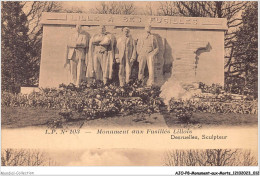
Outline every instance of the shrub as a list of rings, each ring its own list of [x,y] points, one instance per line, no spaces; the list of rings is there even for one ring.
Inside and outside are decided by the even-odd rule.
[[[193,112],[198,112],[219,113],[230,113],[249,114],[257,114],[258,108],[257,101],[238,100],[222,101],[209,98],[210,99],[196,98],[188,100],[177,100],[173,98],[169,101],[169,106],[168,108],[170,112],[174,112],[176,108],[180,107],[186,109],[187,109]]]
[[[101,118],[124,114],[131,114],[140,112],[149,114],[156,112],[160,112],[160,107],[163,106],[163,102],[159,97],[160,91],[160,87],[142,88],[139,82],[133,82],[123,87],[119,87],[113,84],[105,85],[101,82],[95,82],[86,86],[85,82],[78,87],[72,84],[67,85],[61,84],[59,89],[49,88],[40,89],[40,92],[34,92],[28,95],[16,94],[12,94],[4,92],[2,94],[2,106],[21,107],[35,107],[59,109],[61,116],[70,121],[76,113],[81,118],[93,119],[97,118]]]

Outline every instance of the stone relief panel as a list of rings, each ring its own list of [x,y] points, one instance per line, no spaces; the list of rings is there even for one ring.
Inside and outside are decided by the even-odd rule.
[[[86,66],[85,61],[89,58],[85,56],[88,51],[89,43],[89,34],[85,31],[82,30],[82,26],[78,24],[75,28],[71,28],[70,34],[68,38],[67,47],[67,49],[65,61],[64,68],[68,70],[68,81],[76,85],[79,85],[82,81],[86,72]]]
[[[160,86],[173,77],[181,81],[200,81],[211,84],[211,82],[223,84],[224,78],[223,72],[224,66],[224,40],[225,20],[221,19],[217,19],[193,18],[197,23],[191,23],[190,18],[186,18],[176,17],[172,18],[164,17],[134,16],[116,15],[112,17],[105,15],[68,14],[45,13],[42,20],[43,28],[43,33],[42,52],[40,74],[40,87],[57,87],[62,83],[69,84],[71,81],[71,76],[68,67],[64,67],[68,53],[69,38],[71,35],[71,29],[75,29],[76,24],[82,24],[82,32],[86,33],[89,40],[98,32],[99,24],[105,24],[107,33],[114,37],[115,42],[124,34],[122,28],[129,27],[131,37],[136,45],[145,32],[144,25],[150,21],[152,28],[151,33],[156,39],[158,43],[158,49],[159,51],[154,59],[153,67],[154,83]],[[111,81],[119,83],[119,70],[120,64],[116,63],[115,54],[112,52],[113,63],[111,61],[109,67],[111,71],[108,77]],[[81,81],[88,80],[89,75],[87,67],[90,59],[89,44],[86,47],[85,61],[83,58],[81,65],[85,65],[81,70],[83,74]],[[139,63],[137,60],[139,55],[136,53],[136,59],[132,64],[132,68],[130,78],[135,80],[138,79]],[[144,72],[144,79],[146,83],[149,76],[149,69],[145,65]],[[116,43],[112,47],[116,47]],[[102,74],[102,80],[104,81]]]
[[[115,51],[117,47],[117,42],[124,36],[124,32],[123,27],[108,26],[104,26],[106,35],[114,38],[113,44],[109,47],[113,48],[113,51],[108,58],[104,58],[104,60],[109,60],[109,63],[103,63],[100,59],[104,57],[98,50],[102,48],[96,49],[94,48],[100,44],[95,45],[93,41],[100,32],[100,26],[81,26],[81,34],[86,36],[89,43],[84,47],[84,60],[82,57],[80,64],[78,72],[77,71],[78,62],[73,62],[67,59],[69,55],[75,56],[80,52],[74,54],[72,50],[76,48],[68,48],[66,57],[66,62],[64,67],[69,67],[68,72],[68,78],[69,82],[79,85],[79,83],[83,81],[88,80],[88,78],[95,78],[102,81],[106,83],[109,78],[113,82],[120,82],[120,64],[116,62]],[[163,84],[164,80],[163,76],[164,68],[164,62],[165,58],[164,53],[165,51],[166,39],[161,37],[159,34],[150,33],[155,39],[158,45],[158,51],[153,58],[153,62],[150,69],[150,75],[153,75],[153,85],[159,85]],[[134,29],[129,28],[129,34],[136,51],[137,49],[138,41],[140,42],[143,37],[144,32],[144,28]],[[137,52],[133,56],[133,62],[131,65],[130,79],[133,80],[139,79],[138,78],[139,67],[138,56],[141,54]],[[145,83],[149,77],[149,73],[148,64],[144,66]],[[74,34],[75,29],[73,26],[71,29],[72,32],[68,38],[68,47],[70,44],[72,39],[71,38]],[[108,75],[104,77],[105,73]],[[105,67],[108,67],[105,71]]]

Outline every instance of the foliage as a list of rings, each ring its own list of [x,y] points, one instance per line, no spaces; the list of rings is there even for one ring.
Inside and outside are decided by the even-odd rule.
[[[30,77],[32,76],[31,67],[30,60],[29,62],[30,56],[30,45],[29,38],[27,34],[28,31],[27,18],[23,11],[22,12],[22,7],[19,2],[2,2],[1,14],[2,18],[1,23],[2,31],[1,36],[2,40],[1,41],[1,66],[2,90],[7,90],[13,92],[18,92],[21,85],[22,86],[29,85],[30,83]]]
[[[29,61],[31,65],[31,70],[29,71],[33,73],[32,74],[30,78],[31,82],[30,86],[34,85],[38,85],[40,62],[42,42],[42,38],[43,30],[41,25],[40,24],[41,17],[43,12],[57,12],[61,10],[61,7],[60,2],[50,1],[25,1],[19,3],[23,6],[23,10],[27,18],[27,20],[26,25],[27,25],[29,29],[27,34],[29,38],[30,48],[29,53],[30,51],[30,56]]]
[[[61,84],[59,89],[44,88],[39,91],[41,92],[34,92],[28,95],[16,94],[5,92],[2,93],[2,107],[22,107],[45,108],[56,109],[60,111],[59,114],[62,118],[56,118],[48,124],[49,127],[56,128],[62,127],[62,123],[65,121],[70,121],[80,119],[93,119],[117,116],[122,116],[134,114],[142,114],[163,113],[165,109],[163,102],[159,96],[160,94],[160,87],[143,88],[141,81],[132,82],[123,87],[119,87],[114,84],[103,85],[103,83],[94,81],[91,85],[84,82],[78,87],[72,84],[67,85]],[[224,113],[251,114],[257,114],[257,100],[250,100],[245,96],[236,95],[224,92],[222,88],[218,85],[207,86],[200,82],[200,87],[203,93],[195,94],[188,100],[179,100],[172,98],[169,103],[168,108],[169,112],[171,113],[183,123],[188,123],[195,112]]]
[[[100,5],[97,7],[90,10],[91,13],[104,14],[120,14],[125,15],[134,14],[136,9],[133,2],[127,2],[121,1],[115,2],[117,1],[113,1],[109,2],[100,2]]]
[[[199,88],[201,91],[201,93],[197,93],[187,100],[171,98],[169,102],[169,108],[168,106],[169,111],[175,113],[177,118],[182,119],[187,122],[192,116],[192,112],[198,112],[221,113],[228,113],[251,114],[257,114],[258,105],[256,100],[253,99],[251,95],[244,96],[236,94],[232,94],[224,91],[223,87],[217,84],[207,85],[201,82],[199,84]],[[186,88],[183,89],[188,89],[188,87]]]
[[[1,72],[2,76],[2,90],[13,92],[19,92],[20,86],[29,86],[36,85],[38,82],[41,45],[42,29],[39,23],[41,16],[43,11],[50,11],[57,7],[54,4],[54,2],[14,2],[2,1],[1,14],[2,18],[1,23],[2,31],[1,35],[2,39],[1,44],[1,56],[2,60],[1,64],[2,70]]]
[[[202,93],[206,93],[219,94],[223,92],[224,92],[224,90],[222,86],[218,84],[214,84],[210,85],[211,86],[205,84],[201,82],[199,84],[199,89],[203,90],[202,91]]]
[[[230,77],[225,81],[229,83],[236,82],[242,87],[240,87],[241,93],[246,94],[251,94],[257,97],[258,89],[258,85],[257,87],[258,81],[258,16],[256,15],[258,12],[258,2],[252,2],[245,10],[242,15],[242,22],[243,24],[236,33],[236,40],[234,50],[234,57],[233,61],[230,65],[228,71]],[[237,87],[232,85],[228,88],[232,90]]]
[[[202,150],[174,150],[166,152],[165,155],[164,161],[166,166],[256,166],[257,164],[257,159],[254,155],[250,150],[234,149],[206,149]]]
[[[21,107],[38,107],[59,109],[61,110],[60,115],[67,119],[73,119],[71,113],[79,114],[79,118],[95,119],[96,118],[103,118],[111,116],[138,113],[147,113],[149,114],[160,111],[160,107],[163,106],[162,100],[159,98],[160,90],[158,87],[146,88],[142,88],[138,82],[131,83],[123,87],[119,87],[112,84],[108,85],[103,85],[103,84],[94,82],[94,83],[90,85],[82,84],[78,89],[74,84],[66,85],[61,85],[59,89],[53,89],[47,88],[43,89],[39,92],[35,92],[28,95],[5,93],[7,92],[2,93],[2,106]]]
[[[14,149],[2,149],[1,154],[1,166],[52,166],[56,165],[55,161],[54,161],[50,158],[46,157],[46,153],[40,152],[36,150],[15,149]]]
[[[186,111],[199,112],[220,113],[229,113],[250,114],[257,114],[258,107],[257,105],[257,101],[236,100],[228,100],[228,98],[222,97],[217,98],[209,97],[197,97],[195,96],[194,98],[187,100],[177,100],[173,98],[170,100],[168,109],[169,108],[170,112],[176,112],[180,109],[185,113]],[[227,95],[227,97],[231,97],[229,96]],[[184,110],[181,109],[186,109]]]
[[[171,111],[175,112],[177,119],[179,119],[181,122],[188,123],[192,117],[193,113],[191,108],[185,107],[181,105],[183,104],[178,104],[177,106],[173,106],[175,107],[171,109]]]

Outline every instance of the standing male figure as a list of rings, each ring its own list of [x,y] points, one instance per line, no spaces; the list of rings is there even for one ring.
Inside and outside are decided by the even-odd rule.
[[[148,24],[145,28],[146,35],[138,40],[137,46],[138,58],[139,66],[138,79],[143,81],[144,77],[144,72],[146,64],[148,66],[149,78],[146,85],[151,86],[154,84],[154,60],[157,58],[155,58],[159,51],[158,43],[156,38],[155,36],[151,34],[151,26],[149,25]]]
[[[83,78],[84,75],[83,74],[85,67],[85,57],[86,49],[88,45],[88,39],[87,35],[83,34],[81,30],[81,25],[76,25],[76,28],[72,30],[72,34],[70,36],[69,41],[67,46],[68,50],[67,58],[66,61],[65,65],[69,64],[70,68],[70,80],[69,78],[70,83],[72,83],[78,86],[81,82]]]
[[[136,51],[135,42],[130,34],[130,29],[126,27],[123,30],[123,36],[119,37],[117,41],[116,54],[115,53],[116,62],[119,63],[119,76],[120,86],[124,86],[125,84],[129,82],[130,77],[131,73],[131,68],[136,58]]]
[[[94,77],[98,80],[102,80],[104,84],[106,84],[108,80],[112,78],[112,68],[114,56],[114,37],[110,34],[106,32],[106,30],[105,26],[101,25],[99,29],[99,33],[92,36],[90,40],[89,55],[89,59],[87,65],[87,72],[86,76],[91,78]]]

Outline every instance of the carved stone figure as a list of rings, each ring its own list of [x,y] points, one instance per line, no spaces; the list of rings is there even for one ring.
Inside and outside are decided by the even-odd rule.
[[[76,28],[73,29],[71,35],[70,34],[68,45],[67,44],[68,52],[67,57],[65,65],[69,65],[70,79],[69,78],[70,83],[72,83],[78,86],[81,82],[83,78],[84,74],[85,64],[85,57],[86,49],[88,45],[88,38],[81,30],[81,25],[76,25]]]
[[[109,79],[113,78],[112,77],[112,69],[114,57],[114,44],[115,40],[113,35],[106,32],[106,30],[105,26],[101,25],[99,29],[100,30],[98,34],[93,35],[90,40],[89,53],[89,58],[87,64],[87,69],[86,76],[90,78],[96,77],[96,80],[101,80],[105,85]]]
[[[144,78],[144,71],[147,64],[149,74],[149,78],[146,85],[151,86],[154,84],[154,62],[155,58],[159,51],[158,43],[156,38],[155,36],[151,34],[151,26],[149,25],[148,24],[145,28],[145,30],[146,34],[138,40],[137,47],[138,57],[139,67],[138,78],[139,80],[143,80]]]
[[[124,86],[126,82],[127,83],[128,83],[130,78],[131,72],[131,70],[133,63],[136,59],[136,49],[135,42],[130,34],[130,29],[126,27],[123,30],[123,36],[119,37],[117,41],[116,54],[115,53],[116,62],[119,63],[119,76],[120,86]]]

